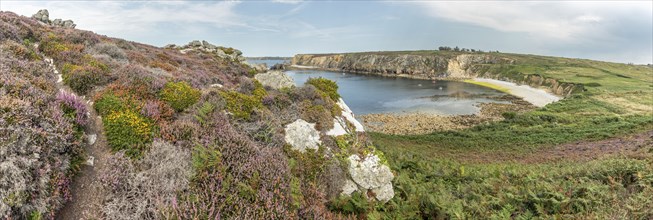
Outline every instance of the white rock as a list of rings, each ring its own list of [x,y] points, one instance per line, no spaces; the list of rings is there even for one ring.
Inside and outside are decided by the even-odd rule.
[[[91,134],[93,135],[89,135],[87,136],[88,140],[88,142],[91,146],[92,145],[96,142],[97,136],[96,134]]]
[[[294,122],[285,126],[285,141],[292,146],[292,149],[304,152],[308,149],[312,149],[317,150],[319,144],[321,144],[319,132],[315,128],[315,123],[309,123],[301,119],[299,119]]]
[[[269,71],[269,72],[257,74],[255,75],[255,79],[259,81],[263,86],[268,86],[277,89],[288,87],[292,87],[296,85],[295,84],[292,78],[283,72],[279,71]]]
[[[219,84],[213,84],[209,86],[212,87],[223,88],[223,85]]]
[[[347,126],[345,122],[342,117],[338,117],[334,118],[334,127],[328,131],[327,130],[326,135],[334,136],[338,136],[347,134],[347,130],[344,128]]]
[[[94,159],[96,159],[92,156],[89,156],[85,163],[85,164],[90,166],[94,166]]]
[[[340,98],[337,104],[339,105],[342,110],[342,116],[344,117],[351,123],[355,126],[355,131],[358,132],[364,132],[364,128],[362,124],[357,120],[355,118],[353,113],[349,107],[346,104],[342,98]]]
[[[352,194],[353,192],[358,191],[358,187],[356,184],[356,183],[349,179],[348,178],[345,182],[345,185],[343,185],[341,195],[346,195],[348,196]]]
[[[393,187],[391,183],[388,183],[380,187],[372,189],[372,191],[375,195],[375,198],[380,201],[385,203],[394,197],[394,192]]]
[[[355,118],[353,113],[349,107],[346,104],[341,97],[337,103],[342,110],[341,116],[334,118],[334,127],[325,134],[332,136],[337,136],[344,135],[351,131],[360,132],[364,132],[364,128],[362,124]],[[348,127],[348,122],[355,126],[353,129]]]
[[[389,167],[379,163],[380,159],[375,154],[368,154],[363,160],[357,155],[353,155],[349,157],[350,164],[349,173],[353,180],[359,187],[360,191],[373,190],[376,199],[382,202],[386,202],[391,199],[394,195],[393,187],[391,182],[394,177]]]
[[[361,188],[366,189],[371,189],[380,187],[391,182],[394,177],[389,167],[385,165],[379,163],[380,159],[376,155],[372,154],[368,154],[363,160],[357,155],[353,155],[349,157],[350,166],[349,167],[349,172],[354,182],[356,182]]]

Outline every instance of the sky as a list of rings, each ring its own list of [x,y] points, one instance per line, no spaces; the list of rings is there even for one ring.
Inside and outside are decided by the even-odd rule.
[[[326,53],[368,51],[409,50],[430,50],[442,46],[458,47],[507,52],[592,59],[625,63],[647,64],[653,62],[653,1],[541,1],[464,1],[311,1],[295,0],[241,1],[23,1],[0,0],[0,10],[30,16],[40,9],[49,9],[50,19],[58,18],[74,20],[78,29],[90,30],[100,34],[160,46],[171,44],[183,45],[193,40],[206,40],[214,44],[238,48],[247,56],[291,56],[302,53]]]

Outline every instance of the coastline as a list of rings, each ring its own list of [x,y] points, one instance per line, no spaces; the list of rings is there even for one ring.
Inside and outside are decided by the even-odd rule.
[[[554,94],[548,90],[532,87],[528,85],[521,85],[511,82],[486,78],[476,78],[472,77],[466,78],[444,77],[435,77],[422,75],[406,74],[396,74],[374,73],[363,71],[345,71],[336,69],[324,68],[313,66],[290,65],[290,70],[296,69],[301,70],[318,70],[340,72],[344,72],[365,75],[371,75],[387,77],[395,77],[415,79],[428,80],[460,81],[490,88],[521,98],[530,103],[538,107],[542,107],[548,104],[561,100],[562,98]]]
[[[526,101],[538,107],[543,107],[548,104],[561,100],[561,98],[543,89],[536,88],[526,85],[518,85],[514,83],[499,80],[483,78],[473,78],[469,80],[464,80],[464,82],[470,83],[498,90],[518,97],[522,98]]]
[[[459,130],[472,127],[481,124],[496,121],[504,120],[503,112],[511,112],[520,113],[533,110],[537,107],[517,97],[510,95],[505,95],[506,99],[509,99],[510,103],[506,104],[500,103],[483,103],[479,104],[480,111],[478,113],[469,115],[442,115],[431,113],[422,113],[418,112],[412,113],[386,113],[368,114],[360,116],[361,121],[367,131],[398,135],[413,135],[426,134],[441,131]]]

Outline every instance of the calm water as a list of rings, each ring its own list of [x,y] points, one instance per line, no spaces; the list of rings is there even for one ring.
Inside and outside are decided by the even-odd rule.
[[[480,110],[475,105],[480,103],[489,102],[506,103],[493,100],[492,97],[502,96],[503,93],[487,88],[462,82],[448,81],[435,81],[363,75],[347,73],[311,70],[303,70],[299,71],[286,71],[294,79],[297,85],[303,85],[306,80],[311,77],[322,77],[336,81],[339,86],[339,92],[347,104],[355,114],[360,115],[372,113],[389,113],[420,112],[435,113],[445,115],[475,114]]]

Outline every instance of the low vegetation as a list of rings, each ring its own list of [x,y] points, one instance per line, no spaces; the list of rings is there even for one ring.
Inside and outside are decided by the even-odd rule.
[[[371,134],[373,140],[386,155],[393,169],[400,175],[393,182],[400,192],[389,204],[383,207],[368,207],[368,215],[389,218],[475,218],[480,217],[492,219],[517,218],[550,218],[647,219],[653,216],[651,210],[653,186],[651,178],[653,172],[651,151],[653,143],[649,142],[640,147],[639,157],[614,156],[604,157],[586,162],[565,160],[536,164],[498,160],[500,154],[514,157],[536,157],[541,150],[572,142],[588,142],[653,130],[653,100],[642,98],[653,96],[650,86],[653,82],[653,73],[646,67],[585,60],[510,54],[492,53],[492,55],[513,59],[515,64],[490,64],[478,66],[476,71],[492,77],[519,81],[530,75],[584,86],[584,90],[543,108],[524,113],[507,112],[503,114],[505,120],[456,131],[439,132],[423,135],[400,136],[375,133]]]
[[[84,161],[89,119],[86,111],[94,109],[100,117],[110,154],[99,174],[105,197],[98,199],[102,208],[88,218],[131,219],[336,219],[561,218],[652,218],[653,179],[651,149],[636,157],[608,157],[587,162],[563,161],[541,164],[470,161],[459,158],[478,153],[508,152],[524,155],[562,143],[603,139],[652,129],[650,80],[650,73],[635,68],[625,71],[622,65],[588,62],[584,69],[545,67],[547,63],[522,64],[531,57],[514,55],[517,62],[511,66],[483,66],[488,73],[516,77],[534,73],[567,82],[583,84],[587,89],[562,101],[531,112],[504,114],[505,120],[463,130],[411,136],[399,136],[374,133],[334,137],[323,136],[318,150],[300,154],[285,143],[283,126],[300,119],[315,123],[322,133],[333,128],[333,118],[341,114],[337,83],[322,78],[310,79],[305,85],[278,90],[266,88],[250,77],[251,69],[241,63],[197,50],[185,53],[97,35],[91,32],[40,25],[35,20],[0,11],[0,88],[0,219],[52,218],[71,197],[70,182]],[[347,156],[353,153],[364,155],[372,152],[393,169],[395,198],[384,204],[368,200],[364,194],[355,193],[350,197],[340,196],[342,180],[346,178]],[[62,85],[46,60],[51,57],[63,76]],[[461,51],[438,51],[452,56]],[[68,87],[76,93],[60,92]],[[556,58],[546,58],[544,62],[554,62]]]

